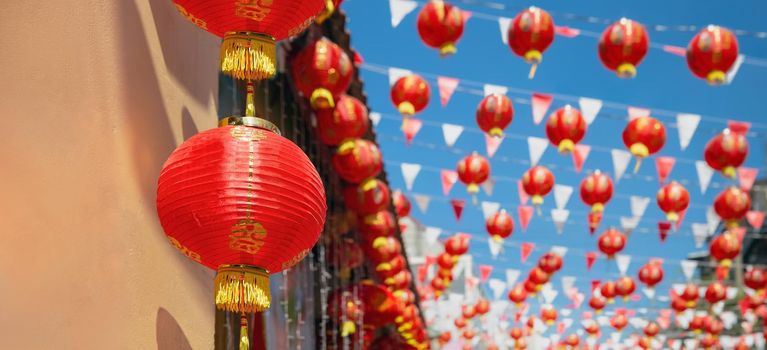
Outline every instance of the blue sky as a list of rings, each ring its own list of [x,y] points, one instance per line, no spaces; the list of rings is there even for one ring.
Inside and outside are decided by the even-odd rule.
[[[441,75],[476,82],[509,86],[512,100],[529,101],[529,91],[556,94],[550,112],[568,103],[577,104],[565,97],[590,97],[627,105],[648,108],[667,126],[668,140],[660,155],[678,157],[677,163],[669,179],[684,182],[692,197],[692,205],[681,229],[661,245],[655,225],[664,217],[653,199],[659,187],[655,174],[654,160],[646,161],[637,175],[630,174],[616,183],[616,194],[607,207],[600,231],[612,226],[619,227],[619,216],[629,216],[629,195],[651,196],[651,202],[635,233],[631,235],[624,253],[634,256],[628,273],[632,277],[650,256],[674,260],[664,265],[666,277],[658,292],[665,295],[671,283],[685,281],[677,262],[695,249],[689,224],[706,221],[705,211],[720,187],[733,182],[715,173],[709,191],[701,195],[693,161],[702,159],[703,149],[708,139],[725,127],[727,118],[754,122],[749,142],[752,149],[745,166],[764,169],[764,142],[767,138],[767,124],[764,117],[765,84],[767,76],[767,38],[739,37],[740,52],[751,58],[741,69],[731,86],[712,87],[691,74],[683,58],[652,48],[638,68],[638,76],[632,80],[621,79],[603,67],[597,56],[597,39],[584,35],[574,38],[556,37],[532,81],[527,79],[528,66],[502,43],[498,23],[477,14],[468,21],[456,55],[444,58],[420,41],[415,26],[418,9],[407,16],[397,28],[391,28],[388,0],[345,0],[343,8],[348,15],[353,47],[359,51],[369,65],[401,67],[432,76]],[[414,206],[412,215],[427,226],[436,226],[452,232],[475,233],[481,241],[472,242],[471,252],[478,264],[490,264],[496,267],[492,277],[503,279],[506,268],[529,270],[548,246],[557,245],[570,247],[563,269],[554,279],[557,289],[560,277],[569,275],[578,277],[576,285],[581,291],[588,291],[592,279],[616,279],[619,273],[615,264],[600,258],[591,271],[585,272],[584,252],[596,250],[596,238],[588,235],[586,220],[588,209],[580,200],[576,188],[589,170],[601,169],[613,175],[609,148],[624,149],[620,135],[625,125],[625,107],[616,108],[604,107],[581,142],[594,146],[581,174],[572,171],[572,160],[549,147],[540,163],[552,167],[557,183],[573,186],[576,190],[567,206],[571,213],[563,234],[557,234],[548,213],[554,206],[553,196],[547,196],[542,215],[534,217],[526,232],[521,231],[515,209],[518,202],[516,183],[509,181],[498,181],[493,196],[480,195],[479,199],[500,202],[515,214],[516,227],[510,242],[532,242],[540,247],[524,265],[520,264],[518,248],[508,247],[497,260],[491,259],[485,239],[484,219],[478,206],[473,208],[463,185],[457,184],[448,198],[442,195],[437,169],[454,169],[457,161],[473,150],[485,153],[484,136],[478,132],[474,118],[475,109],[482,97],[465,90],[482,88],[463,84],[444,109],[440,104],[435,80],[431,77],[432,98],[428,108],[417,116],[426,123],[412,145],[406,146],[399,130],[400,120],[390,100],[387,75],[368,69],[361,69],[370,108],[384,116],[377,130],[392,188],[404,188],[399,165],[403,162],[424,164],[412,192],[434,196],[427,213],[423,214]],[[535,5],[551,12],[556,24],[601,34],[606,25],[568,19],[569,14],[616,20],[623,16],[648,24],[705,26],[711,24],[750,31],[767,30],[759,13],[767,13],[767,2],[741,0],[736,7],[712,1],[568,1],[502,2],[514,10],[502,10],[456,3],[464,9],[490,16],[514,17],[519,8]],[[545,137],[544,125],[534,125],[529,104],[514,103],[515,115],[505,140],[491,162],[493,176],[517,180],[530,165],[525,136]],[[688,148],[681,152],[674,122],[675,111],[700,114],[703,118]],[[685,47],[696,32],[667,32],[649,31],[651,42]],[[459,124],[468,127],[452,150],[445,147],[439,123]],[[454,219],[449,198],[468,199],[460,224]],[[561,295],[555,304],[564,304],[566,300]],[[630,306],[646,306],[644,301]]]

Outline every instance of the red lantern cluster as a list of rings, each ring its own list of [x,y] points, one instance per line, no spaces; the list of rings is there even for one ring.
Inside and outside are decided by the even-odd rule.
[[[430,89],[429,85],[420,75],[411,74],[406,76],[399,78],[391,88],[391,99],[394,105],[403,116],[407,118],[421,111],[427,107],[430,97]]]
[[[607,229],[598,239],[598,247],[601,252],[606,255],[609,259],[613,258],[615,254],[620,253],[624,248],[627,240],[625,235],[621,232],[616,229]]]
[[[585,135],[587,129],[587,125],[579,109],[567,105],[558,109],[550,115],[546,123],[546,134],[549,141],[554,145],[558,147],[559,152],[564,153],[568,153],[573,151],[576,144],[580,142]]]
[[[479,192],[479,185],[483,184],[490,176],[490,165],[487,159],[475,152],[463,158],[457,165],[456,170],[458,174],[459,180],[467,186],[467,191],[473,195]]]
[[[432,279],[431,284],[435,297],[439,297],[444,290],[448,288],[453,279],[452,271],[460,256],[467,253],[469,248],[469,239],[468,235],[462,234],[457,234],[447,239],[444,244],[444,252],[437,257],[437,264],[439,269],[436,277]],[[463,317],[467,319],[473,318],[473,314],[469,314],[470,317]]]
[[[522,186],[525,193],[530,196],[533,204],[536,205],[541,205],[543,202],[543,197],[547,195],[551,191],[554,186],[555,180],[554,176],[548,168],[539,165],[531,168],[524,173],[522,179]]]
[[[599,56],[603,64],[609,69],[616,72],[619,77],[626,78],[633,78],[636,74],[636,67],[642,60],[646,54],[649,47],[649,39],[646,31],[643,25],[635,21],[625,18],[621,18],[620,20],[612,24],[603,32],[599,42]]]
[[[325,38],[320,38],[302,49],[292,60],[292,73],[296,87],[301,94],[309,98],[312,108],[316,110],[325,109],[331,109],[335,107],[335,102],[349,87],[353,74],[353,66],[348,56],[341,47]]]
[[[730,178],[736,177],[736,169],[743,164],[748,154],[748,142],[746,137],[743,133],[737,132],[727,129],[711,139],[707,144],[704,150],[704,158],[707,164],[713,169],[719,171],[724,175]]]
[[[551,45],[554,39],[555,31],[554,21],[548,12],[536,7],[530,7],[516,15],[508,30],[508,43],[512,51],[517,55],[523,58],[527,62],[533,65],[530,72],[530,79],[534,76],[536,67],[542,60],[544,51]]]
[[[637,159],[637,165],[635,170],[637,170],[642,159],[656,153],[661,150],[665,143],[666,139],[666,129],[662,122],[649,116],[640,116],[630,121],[624,130],[622,135],[624,144]]]
[[[688,66],[694,75],[702,79],[706,79],[709,84],[714,85],[720,85],[726,83],[726,73],[733,67],[738,55],[738,43],[734,34],[730,31],[722,27],[711,25],[700,31],[688,44],[686,57]]]
[[[476,121],[481,130],[493,137],[502,137],[504,130],[512,123],[514,111],[512,102],[506,95],[496,94],[491,94],[484,97],[476,109]]]
[[[438,49],[442,56],[450,55],[455,53],[456,49],[455,45],[462,35],[464,27],[464,18],[461,10],[456,6],[440,1],[429,1],[422,9],[417,18],[417,27],[420,38],[427,46]]]
[[[673,223],[678,221],[681,213],[684,213],[689,206],[690,198],[689,192],[680,184],[675,181],[673,181],[661,188],[657,193],[656,198],[658,206],[666,214],[667,220]]]

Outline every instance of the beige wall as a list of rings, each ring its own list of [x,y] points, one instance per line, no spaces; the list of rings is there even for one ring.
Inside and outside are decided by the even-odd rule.
[[[185,22],[168,0],[59,0],[55,1],[3,1],[0,5],[0,176],[0,349],[211,349],[213,340],[212,273],[180,256],[165,240],[155,213],[155,183],[163,161],[183,138],[215,125],[217,39]]]

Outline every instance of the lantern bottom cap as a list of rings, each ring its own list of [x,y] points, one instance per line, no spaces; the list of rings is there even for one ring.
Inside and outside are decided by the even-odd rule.
[[[623,63],[618,66],[616,70],[617,75],[622,78],[633,78],[636,76],[637,72],[635,65],[628,63]]]
[[[558,145],[558,151],[563,154],[566,154],[571,152],[574,150],[575,144],[572,140],[568,139],[563,139],[565,140],[560,141]]]
[[[255,266],[247,265],[221,265],[218,269],[214,282],[214,294],[216,306],[219,310],[241,313],[251,313],[264,311],[270,307],[271,299],[269,284],[269,273],[264,269]]]
[[[456,53],[457,49],[454,43],[450,42],[443,44],[439,49],[440,55],[444,57],[445,56],[451,55]]]
[[[273,77],[276,73],[276,41],[270,36],[253,32],[229,32],[225,34],[220,51],[220,64],[222,72],[235,78],[242,80],[264,80]]]
[[[312,93],[310,97],[310,104],[314,110],[330,109],[335,107],[335,103],[333,94],[327,89],[323,88],[316,88]]]
[[[706,80],[711,85],[721,85],[725,83],[726,79],[726,75],[723,71],[719,70],[715,70],[708,73]]]
[[[526,52],[524,56],[525,61],[530,64],[537,64],[541,62],[542,60],[542,53],[538,50],[531,50],[527,52]]]
[[[736,168],[732,166],[726,166],[726,167],[722,169],[722,174],[727,177],[733,179],[736,177]]]
[[[415,108],[413,104],[410,102],[406,101],[401,103],[397,106],[398,110],[403,116],[407,117],[411,116],[416,113],[415,112]]]
[[[630,152],[635,156],[639,158],[645,158],[649,156],[649,150],[647,146],[641,143],[635,143],[630,146]]]
[[[504,136],[503,129],[499,127],[492,127],[488,132],[489,135],[496,138],[501,138]]]

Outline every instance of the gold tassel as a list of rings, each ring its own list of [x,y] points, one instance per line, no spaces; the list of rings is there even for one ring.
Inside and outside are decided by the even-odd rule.
[[[226,74],[241,80],[261,80],[268,79],[276,74],[276,44],[274,39],[268,36],[256,33],[248,32],[229,32],[225,36],[220,49],[220,55],[221,71]]]
[[[269,275],[267,271],[256,267],[245,265],[223,265],[220,266],[214,282],[215,303],[218,309],[232,312],[243,313],[247,313],[262,312],[270,307],[271,297],[269,289]]]
[[[250,349],[249,338],[249,332],[248,327],[247,318],[244,313],[241,316],[240,340],[240,344],[239,349],[242,350],[248,350]]]

